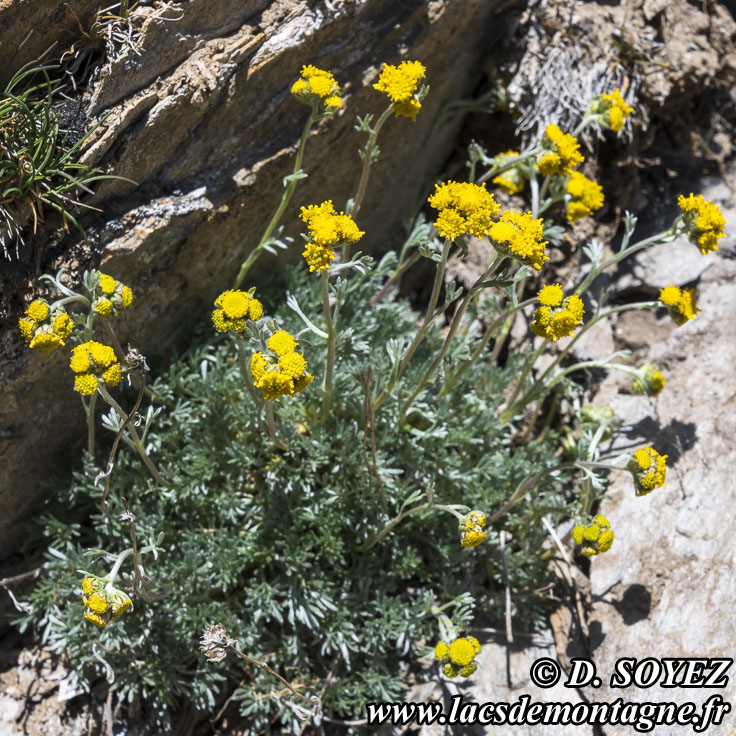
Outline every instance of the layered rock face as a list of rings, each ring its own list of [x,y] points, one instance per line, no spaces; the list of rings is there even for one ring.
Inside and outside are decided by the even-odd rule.
[[[80,215],[90,241],[85,246],[74,232],[61,239],[54,235],[52,217],[29,241],[15,263],[3,264],[0,387],[4,399],[0,424],[0,557],[17,547],[19,524],[48,492],[48,478],[59,458],[83,438],[82,413],[72,388],[67,350],[45,356],[27,351],[16,329],[17,318],[37,288],[36,275],[64,266],[69,284],[78,284],[85,269],[98,267],[133,287],[136,301],[121,327],[121,337],[151,357],[162,353],[186,325],[201,318],[218,292],[231,285],[240,263],[256,244],[280,196],[307,113],[288,92],[303,63],[331,70],[343,87],[343,111],[320,124],[309,139],[303,166],[310,176],[300,184],[285,217],[285,234],[298,235],[295,215],[300,205],[332,199],[339,209],[356,190],[360,165],[357,151],[365,136],[354,131],[355,115],[380,114],[387,100],[370,87],[382,64],[417,58],[425,64],[431,91],[416,122],[403,118],[390,121],[379,140],[381,156],[372,173],[372,184],[362,208],[363,250],[380,250],[399,229],[450,152],[458,135],[457,120],[433,126],[443,103],[471,95],[482,73],[482,60],[505,29],[502,19],[513,15],[515,5],[486,0],[344,0],[315,2],[304,0],[191,0],[140,6],[133,17],[135,48],[121,49],[103,62],[82,102],[90,123],[102,121],[85,145],[82,159],[124,179],[102,181],[87,203],[100,209]],[[14,69],[56,44],[52,53],[58,56],[78,39],[97,6],[87,0],[71,4],[75,15],[37,0],[0,0],[0,68]],[[274,258],[266,254],[251,275],[249,286],[264,280],[278,267]],[[285,257],[299,257],[297,243]],[[32,26],[34,32],[17,48]]]

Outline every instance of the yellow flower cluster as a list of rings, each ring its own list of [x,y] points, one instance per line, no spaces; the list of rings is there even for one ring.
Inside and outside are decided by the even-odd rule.
[[[653,396],[659,395],[665,387],[667,382],[662,373],[658,370],[656,365],[650,363],[643,366],[632,382],[631,387],[631,392],[635,394]]]
[[[87,620],[100,627],[104,627],[121,616],[133,606],[130,597],[124,592],[114,588],[107,588],[99,578],[93,577],[85,577],[82,582],[83,602],[85,607],[84,616]]]
[[[284,330],[278,330],[271,335],[267,342],[267,348],[273,355],[265,355],[259,351],[253,354],[250,364],[250,368],[255,387],[262,391],[265,399],[271,399],[286,395],[292,396],[297,392],[302,390],[313,380],[313,376],[306,372],[307,362],[301,353],[296,352],[298,344],[294,337]]]
[[[698,312],[701,311],[697,306],[695,293],[694,289],[681,289],[678,287],[671,285],[660,290],[659,302],[668,307],[669,315],[678,326],[681,326],[691,319],[695,319]]]
[[[582,323],[584,312],[583,302],[580,297],[574,294],[566,298],[560,284],[544,286],[538,294],[538,300],[542,306],[538,307],[530,327],[536,335],[555,341],[563,337],[571,336],[574,332],[576,326]]]
[[[131,306],[133,299],[132,289],[108,275],[99,272],[98,277],[98,289],[92,303],[92,309],[99,314],[103,316],[107,316],[119,313],[121,310],[126,309]]]
[[[686,229],[690,242],[698,246],[701,253],[706,254],[718,249],[718,241],[726,235],[724,229],[726,222],[718,206],[705,199],[701,195],[695,196],[691,193],[688,197],[680,195],[678,199],[678,206],[683,210]]]
[[[511,194],[515,194],[521,191],[524,187],[528,177],[522,167],[518,166],[513,166],[495,177],[492,181],[495,185],[504,189]],[[495,161],[498,166],[503,166],[512,159],[520,156],[519,151],[509,150],[495,156]]]
[[[241,332],[245,327],[245,320],[249,319],[253,321],[260,319],[263,313],[262,303],[247,292],[236,290],[229,290],[220,294],[214,303],[218,308],[212,312],[212,320],[217,332]]]
[[[543,234],[543,219],[534,219],[529,212],[524,213],[512,210],[505,210],[499,221],[491,226],[489,234],[499,252],[514,257],[523,263],[532,267],[536,270],[541,270],[543,263],[550,258],[544,253],[547,242],[542,240]]]
[[[477,664],[474,660],[481,650],[481,646],[477,639],[471,636],[456,638],[450,645],[441,640],[434,649],[434,656],[442,665],[442,671],[447,677],[454,678],[459,674],[465,677],[471,676],[477,669]]]
[[[342,105],[342,99],[340,95],[340,88],[331,72],[322,70],[312,65],[303,65],[301,72],[301,77],[292,85],[291,91],[299,101],[309,105],[320,105],[325,112],[329,113],[337,111]]]
[[[566,190],[570,197],[567,206],[567,219],[572,222],[591,214],[603,205],[604,199],[602,187],[596,182],[588,178],[578,171],[572,171],[566,185]]]
[[[559,175],[567,177],[577,165],[583,162],[584,158],[579,150],[579,143],[575,137],[565,133],[555,124],[548,124],[541,141],[543,150],[536,162],[536,166],[543,175],[548,176]]]
[[[617,132],[622,129],[626,118],[633,112],[633,108],[628,105],[621,94],[620,89],[616,88],[612,93],[604,93],[597,99],[593,103],[591,107],[592,112],[600,116],[599,121],[603,126]]]
[[[647,494],[657,487],[665,487],[666,465],[667,455],[661,455],[651,447],[644,447],[635,451],[626,468],[633,474],[636,495],[641,496]]]
[[[380,74],[378,82],[373,85],[374,89],[386,94],[392,102],[391,108],[397,117],[402,116],[407,117],[414,121],[421,107],[421,103],[417,96],[417,88],[420,80],[425,77],[426,70],[423,64],[417,61],[405,61],[397,66],[385,64]]]
[[[572,535],[575,542],[582,547],[583,554],[590,557],[608,551],[611,547],[614,540],[614,534],[610,528],[610,524],[606,517],[598,514],[589,525],[576,525],[573,530]]]
[[[110,386],[115,386],[122,380],[122,369],[116,358],[113,348],[94,341],[89,341],[75,347],[72,351],[70,366],[76,375],[74,389],[85,396],[93,395],[98,387],[99,380]]]
[[[307,262],[310,272],[320,272],[326,270],[334,257],[333,248],[346,242],[353,243],[357,242],[364,234],[358,227],[352,217],[343,213],[336,213],[332,201],[328,200],[321,204],[302,207],[300,217],[306,223],[309,230],[309,239],[302,254]]]
[[[44,300],[38,299],[31,302],[23,317],[19,319],[19,328],[30,349],[39,349],[48,354],[54,350],[65,345],[64,341],[73,331],[74,325],[70,317],[62,307],[57,308],[52,311]]]
[[[501,209],[491,193],[486,190],[485,183],[481,186],[472,183],[451,181],[436,185],[435,191],[428,199],[429,204],[440,212],[434,226],[443,237],[451,240],[469,233],[479,238],[489,234],[493,223],[492,218],[500,213]]]
[[[486,523],[486,516],[480,510],[474,510],[465,515],[464,521],[460,523],[461,541],[461,546],[467,548],[475,547],[482,543],[486,537],[484,530]]]

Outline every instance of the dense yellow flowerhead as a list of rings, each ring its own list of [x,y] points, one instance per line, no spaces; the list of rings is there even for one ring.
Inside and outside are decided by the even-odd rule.
[[[342,99],[340,95],[340,87],[331,72],[323,70],[311,65],[303,65],[300,77],[291,87],[292,94],[300,101],[310,105],[314,104],[319,105],[321,110],[326,113],[336,112],[342,105]]]
[[[575,542],[581,546],[583,554],[587,556],[591,556],[606,552],[611,548],[614,540],[614,534],[610,528],[610,524],[606,517],[602,515],[597,515],[588,525],[576,525],[573,530],[572,535]]]
[[[698,312],[701,311],[697,306],[696,297],[694,289],[681,289],[678,287],[671,285],[660,290],[659,301],[668,308],[669,315],[678,326],[681,326],[691,319],[695,319]]]
[[[583,162],[584,158],[579,150],[579,144],[576,138],[571,135],[564,133],[556,124],[548,124],[541,141],[542,151],[537,158],[536,165],[541,173],[546,176],[558,175],[567,177],[577,165]]]
[[[705,199],[701,195],[695,196],[691,193],[688,197],[681,195],[678,199],[678,205],[682,210],[687,234],[690,241],[698,247],[701,252],[706,255],[713,251],[718,249],[718,241],[726,236],[724,229],[726,221],[717,205]]]
[[[257,321],[263,316],[263,308],[261,302],[247,292],[238,290],[228,290],[218,296],[214,303],[217,308],[212,314],[212,320],[217,332],[240,332],[245,329],[245,320]]]
[[[576,171],[572,171],[566,185],[566,191],[570,196],[567,205],[567,219],[571,222],[591,214],[602,206],[604,202],[603,190],[599,184]]]
[[[455,639],[449,646],[446,642],[441,641],[435,646],[434,655],[442,666],[443,675],[453,678],[459,674],[465,677],[472,675],[477,670],[477,663],[473,661],[482,648],[476,637],[467,636]]]
[[[378,82],[373,85],[374,89],[386,94],[392,102],[392,109],[395,115],[407,117],[414,121],[421,107],[421,103],[417,96],[419,81],[425,77],[426,70],[423,64],[417,61],[405,61],[396,66],[385,64],[380,74]]]
[[[489,234],[499,252],[505,255],[509,255],[537,270],[541,270],[543,263],[549,259],[545,252],[547,241],[542,240],[543,234],[543,220],[533,218],[530,212],[523,213],[519,211],[507,210],[501,215],[501,219],[490,227]]]
[[[70,336],[74,328],[74,323],[66,312],[63,307],[50,307],[43,299],[37,299],[32,302],[27,309],[24,317],[20,318],[18,325],[21,334],[31,349],[39,349],[48,354],[54,350],[65,345],[65,339]]]
[[[102,316],[107,316],[116,315],[131,306],[133,299],[133,295],[131,289],[123,283],[108,275],[97,271],[97,284],[92,302],[92,309]]]
[[[311,205],[302,207],[300,217],[307,226],[309,231],[308,238],[303,255],[309,267],[310,272],[321,272],[327,269],[334,258],[333,248],[346,243],[355,243],[364,235],[351,216],[336,212],[330,199],[318,205]]]
[[[489,234],[493,223],[492,218],[498,215],[501,209],[491,193],[486,190],[485,183],[481,186],[472,183],[451,181],[436,185],[435,191],[428,199],[429,204],[440,212],[434,226],[443,237],[451,240],[469,233],[479,238]]]
[[[466,514],[459,527],[461,538],[461,546],[467,548],[472,548],[477,546],[485,540],[486,536],[484,529],[486,522],[486,517],[484,513],[478,510],[474,510]]]
[[[305,388],[314,378],[307,371],[307,362],[303,355],[296,351],[298,344],[294,337],[284,330],[278,330],[271,335],[267,342],[267,347],[271,354],[265,354],[258,351],[251,356],[250,368],[254,386],[262,391],[265,399],[277,399],[286,395],[291,396]]]
[[[538,298],[541,305],[536,311],[530,327],[535,334],[546,339],[556,340],[573,334],[576,326],[582,323],[584,308],[582,300],[579,296],[574,295],[564,298],[564,292],[559,284],[545,286],[539,293]]]
[[[666,469],[666,455],[661,455],[651,447],[643,447],[634,452],[626,468],[633,474],[636,495],[639,496],[647,494],[657,487],[665,487]]]
[[[126,593],[104,582],[108,578],[102,579],[87,575],[83,580],[81,585],[83,593],[82,599],[85,607],[84,612],[84,618],[99,627],[103,627],[119,617],[132,608],[132,601]]]
[[[89,341],[75,347],[72,351],[69,365],[75,374],[75,390],[84,395],[93,395],[98,387],[98,380],[110,386],[116,386],[122,379],[122,368],[118,362],[113,348],[95,341]]]
[[[599,116],[598,121],[603,127],[607,127],[616,132],[620,131],[623,127],[626,118],[632,114],[633,110],[625,101],[618,87],[611,93],[604,93],[594,100],[591,106],[591,112]]]

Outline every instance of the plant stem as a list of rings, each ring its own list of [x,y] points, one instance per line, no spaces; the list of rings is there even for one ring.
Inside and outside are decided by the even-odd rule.
[[[264,402],[262,396],[258,394],[255,387],[252,382],[246,362],[245,345],[242,337],[236,333],[236,341],[238,349],[239,365],[242,379],[258,411],[260,419],[260,413],[264,406]]]
[[[534,157],[538,154],[540,149],[536,148],[526,154],[511,159],[501,166],[494,166],[478,178],[477,184],[481,184],[492,177],[495,177],[507,170],[512,168],[518,164]]]
[[[264,246],[270,238],[279,223],[296,187],[297,179],[291,178],[286,185],[279,205],[255,249],[251,252],[241,266],[234,283],[233,289],[238,289],[252,266],[264,250]],[[317,117],[315,109],[313,109],[304,127],[296,155],[292,176],[293,178],[301,169],[302,161],[309,132]]]
[[[516,412],[514,410],[514,403],[523,387],[524,383],[534,364],[547,347],[547,341],[543,340],[530,359],[525,364],[521,374],[516,384],[512,395],[508,401],[505,409],[500,415],[500,421],[504,423],[509,422]]]
[[[89,404],[84,406],[87,417],[88,433],[87,432],[88,446],[88,451],[94,459],[95,447],[95,414],[94,416],[97,394],[95,393],[90,398]]]
[[[417,250],[396,269],[385,283],[377,294],[370,300],[370,305],[373,306],[378,303],[390,287],[392,285],[415,263],[420,259],[420,252]]]
[[[104,400],[112,407],[113,407],[123,421],[128,421],[127,429],[130,433],[137,451],[144,463],[158,483],[165,487],[173,487],[173,484],[165,480],[160,474],[158,470],[147,454],[138,434],[133,424],[127,420],[128,416],[116,401],[110,395],[103,385],[99,384],[98,389]]]
[[[331,406],[332,390],[332,380],[335,360],[336,340],[336,327],[332,315],[331,308],[329,302],[329,276],[327,270],[321,273],[322,287],[322,296],[323,306],[328,337],[328,346],[327,361],[323,385],[322,421],[324,422],[329,416]]]
[[[445,267],[452,243],[449,239],[445,241],[441,258],[437,265],[433,289],[424,319],[420,328],[401,359],[395,375],[373,404],[373,412],[377,410],[389,395],[395,383],[400,377],[418,346],[431,327],[435,314],[435,310],[443,281]]]
[[[105,587],[109,588],[113,587],[116,578],[125,559],[134,553],[134,548],[131,547],[126,549],[118,555],[113,567],[108,575],[109,580]],[[153,545],[147,545],[139,550],[139,555],[153,551],[154,547]]]
[[[413,402],[427,384],[447,353],[473,296],[482,288],[482,284],[499,268],[504,259],[494,256],[486,270],[466,293],[452,320],[445,340],[440,350],[400,412],[399,423],[403,424],[403,418]]]
[[[280,439],[276,433],[275,419],[274,418],[272,400],[268,398],[265,402],[265,411],[267,422],[269,435],[279,449],[284,450],[288,449],[288,446]]]
[[[425,503],[418,506],[413,507],[405,511],[402,511],[391,521],[371,540],[357,547],[355,551],[362,552],[367,551],[374,546],[396,526],[408,516],[414,513],[428,509],[432,507],[432,503]]]

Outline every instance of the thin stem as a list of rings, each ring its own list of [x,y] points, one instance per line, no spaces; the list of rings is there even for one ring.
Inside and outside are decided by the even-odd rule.
[[[118,555],[113,567],[108,575],[109,580],[106,587],[112,587],[123,563],[127,558],[133,554],[134,550],[132,547],[126,549]],[[154,545],[147,545],[139,550],[139,554],[143,554],[154,550]]]
[[[414,513],[432,508],[432,503],[426,503],[401,512],[391,521],[371,540],[357,547],[355,551],[363,552],[367,551],[374,546],[396,526],[408,516]]]
[[[322,295],[323,307],[328,337],[328,346],[327,361],[323,385],[322,421],[326,421],[329,416],[331,406],[332,392],[332,380],[335,360],[336,344],[336,329],[329,302],[329,276],[327,270],[321,273],[322,287]]]
[[[87,427],[88,431],[87,435],[88,443],[88,451],[92,457],[94,457],[95,445],[95,407],[97,394],[95,393],[90,398],[89,404],[84,407],[87,415]]]
[[[375,306],[381,299],[392,285],[414,264],[420,259],[420,252],[417,250],[396,269],[385,283],[378,293],[371,299],[370,304],[371,306]]]
[[[317,112],[313,109],[304,127],[296,155],[292,176],[286,184],[280,203],[255,249],[251,252],[241,266],[234,283],[234,289],[238,289],[252,266],[264,250],[264,246],[270,238],[278,225],[289,203],[297,184],[296,174],[300,172],[307,139],[312,126],[317,118]]]
[[[258,411],[259,422],[260,420],[260,414],[264,407],[264,401],[261,395],[257,392],[255,387],[252,382],[246,360],[245,345],[242,337],[236,333],[236,341],[238,349],[239,365],[242,379]]]
[[[127,428],[132,437],[135,447],[144,463],[159,484],[166,487],[173,487],[173,484],[165,480],[160,474],[158,470],[147,454],[138,434],[133,424],[128,422]],[[127,421],[128,416],[116,401],[114,400],[103,386],[99,383],[98,390],[108,404],[113,407],[123,421]]]
[[[57,308],[76,302],[79,302],[88,307],[90,306],[90,302],[87,298],[82,295],[74,295],[68,296],[60,299],[52,303],[49,308],[52,312]]]
[[[599,275],[609,267],[615,264],[636,252],[654,244],[661,242],[666,242],[667,238],[674,235],[672,228],[668,230],[661,232],[637,243],[621,251],[599,266],[593,267],[587,276],[576,290],[575,294],[579,295],[583,294],[595,279]]]
[[[277,436],[276,431],[275,420],[273,412],[273,403],[271,399],[267,399],[265,402],[265,412],[269,435],[279,449],[284,450],[288,449],[288,446]]]
[[[528,160],[536,156],[541,149],[536,148],[526,154],[511,159],[502,165],[500,166],[496,165],[490,168],[489,170],[479,177],[477,184],[481,184],[492,177],[495,177],[520,163]]]
[[[538,216],[540,197],[539,186],[535,171],[532,167],[530,173],[531,203],[531,215],[535,220]]]
[[[433,289],[424,319],[420,328],[402,357],[396,371],[395,375],[373,404],[373,412],[377,410],[389,395],[395,383],[400,377],[418,346],[430,329],[435,315],[435,311],[443,281],[445,267],[452,243],[450,240],[445,240],[441,260],[437,265]]]
[[[499,268],[504,259],[495,256],[485,271],[467,292],[462,302],[456,311],[444,342],[440,350],[400,412],[400,423],[411,405],[427,384],[447,353],[473,296],[482,288],[482,284]]]
[[[514,410],[514,404],[533,366],[544,351],[547,346],[546,340],[544,340],[535,351],[531,359],[526,362],[512,394],[507,403],[506,408],[500,415],[500,419],[503,423],[510,421],[516,412]]]

